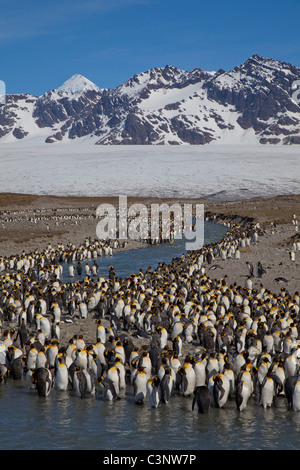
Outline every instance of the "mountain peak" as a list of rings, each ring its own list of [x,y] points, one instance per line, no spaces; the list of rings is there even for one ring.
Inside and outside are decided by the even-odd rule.
[[[79,74],[75,74],[61,85],[57,90],[58,91],[74,94],[89,90],[100,91],[100,90],[101,89],[88,79],[83,76]]]

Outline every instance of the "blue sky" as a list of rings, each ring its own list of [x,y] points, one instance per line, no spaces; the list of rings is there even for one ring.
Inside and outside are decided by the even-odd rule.
[[[154,67],[163,67],[168,64],[187,70],[197,67],[206,70],[230,69],[242,63],[254,53],[292,63],[300,68],[300,34],[299,30],[300,0],[267,0],[243,2],[234,0],[223,1],[217,0],[88,0],[84,1],[72,0],[0,0],[0,80],[5,80],[7,93],[18,93],[27,92],[37,95],[58,87],[75,73],[80,73],[101,87],[114,88],[136,74]]]

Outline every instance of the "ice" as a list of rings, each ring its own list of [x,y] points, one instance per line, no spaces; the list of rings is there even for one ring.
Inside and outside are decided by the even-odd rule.
[[[32,141],[31,145],[20,142],[0,145],[0,192],[12,192],[43,195],[78,196],[118,196],[122,195],[148,197],[208,197],[218,200],[228,200],[258,196],[266,197],[284,194],[300,194],[300,154],[298,146],[224,145],[192,146],[188,145],[174,146],[101,146],[84,143],[58,143],[53,145],[37,144]]]

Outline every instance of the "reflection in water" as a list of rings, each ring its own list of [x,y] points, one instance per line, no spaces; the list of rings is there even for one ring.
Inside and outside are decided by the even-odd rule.
[[[223,409],[212,408],[207,416],[192,410],[192,397],[173,396],[168,404],[162,404],[158,409],[152,409],[147,401],[142,405],[136,405],[130,390],[118,401],[108,402],[96,397],[78,399],[73,391],[59,392],[55,390],[46,398],[38,398],[34,390],[29,391],[27,382],[14,383],[9,379],[5,387],[0,387],[0,400],[1,408],[0,421],[1,449],[105,449],[152,450],[175,449],[179,450],[250,449],[298,449],[300,433],[300,414],[287,409],[285,398],[279,399],[277,405],[265,410],[252,398],[246,409],[239,413],[236,409],[234,399],[230,400]]]

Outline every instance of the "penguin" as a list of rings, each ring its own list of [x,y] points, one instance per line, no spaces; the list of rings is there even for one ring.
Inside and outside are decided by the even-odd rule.
[[[76,309],[76,304],[74,299],[70,299],[67,303],[67,308],[68,314],[72,319],[75,315]]]
[[[118,369],[119,373],[119,384],[120,390],[124,390],[126,387],[126,370],[124,364],[121,359],[120,357],[116,357],[115,361],[115,365]]]
[[[106,330],[102,323],[100,319],[97,319],[96,321],[97,325],[96,342],[100,342],[104,344],[105,344],[106,340]]]
[[[81,335],[74,337],[74,341],[76,345],[77,348],[80,349],[85,349],[86,345],[84,338],[84,337],[81,333]]]
[[[59,341],[60,339],[60,327],[59,322],[53,322],[51,325],[51,339],[55,339]]]
[[[215,350],[215,339],[214,331],[212,330],[213,329],[208,327],[203,329],[203,346],[207,351],[209,353],[213,353]]]
[[[6,361],[5,359],[1,362],[7,366],[9,373],[10,374],[11,374],[12,368],[13,363],[15,359],[20,358],[22,359],[23,357],[23,353],[21,349],[13,346],[9,346],[6,351]]]
[[[23,361],[23,357],[22,356],[16,357],[18,358],[13,359],[11,366],[10,373],[13,380],[22,380],[24,373]]]
[[[130,364],[130,357],[132,352],[134,348],[134,345],[132,339],[128,337],[125,337],[123,341],[123,346],[125,354],[125,364]]]
[[[86,378],[86,393],[91,395],[95,395],[96,391],[96,376],[94,372],[91,368],[87,369],[82,369],[82,371]]]
[[[33,371],[32,378],[33,384],[35,384],[37,392],[39,397],[47,397],[50,393],[53,385],[53,381],[51,373],[49,369],[42,367]]]
[[[36,368],[36,360],[38,352],[37,349],[33,346],[31,346],[25,358],[26,362],[26,369],[29,370],[35,370]]]
[[[41,330],[46,338],[50,338],[51,334],[51,326],[50,322],[48,318],[44,317],[40,314],[36,314],[35,317],[36,322],[37,326],[37,330]]]
[[[184,323],[180,321],[176,321],[173,325],[171,335],[171,339],[175,338],[175,337],[179,336],[181,337],[183,333],[184,327]]]
[[[115,270],[113,266],[111,264],[109,267],[109,278],[113,283],[115,279]]]
[[[36,367],[37,369],[42,367],[45,368],[49,368],[49,364],[48,359],[46,353],[45,347],[42,347],[38,353],[36,359]]]
[[[6,384],[7,382],[8,369],[7,368],[4,364],[0,364],[0,384]]]
[[[141,354],[138,366],[143,367],[146,374],[148,378],[150,378],[152,370],[152,363],[150,357],[149,352],[144,350]]]
[[[194,411],[196,404],[198,408],[198,413],[204,414],[208,414],[212,404],[212,400],[211,393],[207,385],[203,385],[201,386],[197,386],[194,391],[194,396],[192,404],[192,410]]]
[[[213,259],[213,253],[212,255],[211,251],[208,251],[206,254],[206,260],[208,264],[212,264],[211,263]]]
[[[242,380],[240,380],[236,385],[235,396],[236,406],[238,411],[243,411],[247,406],[248,401],[251,395],[251,391],[249,385],[246,381]]]
[[[88,314],[88,310],[86,302],[82,301],[79,304],[78,313],[79,311],[79,318],[84,319],[86,319]]]
[[[227,361],[224,366],[223,372],[224,376],[226,376],[229,382],[229,398],[231,398],[234,396],[235,388],[235,380],[234,373],[232,369],[230,364]]]
[[[180,336],[178,334],[176,337],[172,338],[172,345],[174,353],[178,356],[176,357],[181,357],[182,355],[182,340]]]
[[[133,388],[134,400],[136,404],[143,404],[147,395],[147,384],[148,378],[144,367],[139,366],[133,380]]]
[[[257,272],[257,277],[260,278],[264,275],[266,271],[265,270],[263,267],[261,262],[259,260],[257,263],[257,268],[256,266]]]
[[[119,397],[117,394],[113,383],[109,378],[101,376],[98,380],[97,378],[97,383],[99,387],[103,397],[106,400],[111,401],[119,399]]]
[[[268,357],[264,357],[258,367],[257,377],[258,383],[260,386],[264,380],[264,379],[268,372],[270,367],[270,361]]]
[[[178,373],[180,377],[180,383],[179,388],[182,394],[186,397],[192,395],[195,388],[196,378],[195,372],[193,368],[192,364],[187,362],[178,370]]]
[[[55,301],[52,305],[51,309],[52,315],[52,321],[55,323],[59,323],[61,320],[61,309],[58,303],[56,302]]]
[[[43,346],[45,346],[46,339],[44,334],[42,330],[38,330],[36,334],[36,338],[37,342],[38,342]]]
[[[168,403],[175,385],[175,373],[173,376],[172,371],[172,370],[169,366],[169,368],[166,368],[166,371],[163,377],[160,382],[161,398],[161,402],[164,403]]]
[[[106,377],[112,381],[114,385],[117,396],[120,392],[120,372],[117,366],[115,365],[108,369]]]
[[[194,329],[195,331],[194,325],[191,321],[187,321],[184,326],[182,333],[182,336],[185,342],[188,343],[192,343],[192,342],[195,338],[195,334]]]
[[[249,276],[250,277],[252,278],[254,275],[254,269],[252,263],[251,263],[248,261],[246,261],[246,264],[248,268]]]
[[[96,276],[98,275],[99,267],[96,261],[97,260],[95,260],[91,267],[91,270],[92,276]]]
[[[156,408],[158,407],[161,401],[161,389],[160,385],[161,381],[159,377],[155,376],[148,379],[147,384],[147,395],[148,395],[151,407]]]
[[[76,365],[77,366],[83,369],[85,369],[89,367],[89,357],[88,352],[86,349],[82,349],[78,348],[74,350],[74,355],[70,357],[73,357],[73,360]]]
[[[65,391],[68,389],[69,381],[69,373],[67,365],[63,362],[63,358],[59,356],[58,361],[58,365],[56,366],[55,375],[55,389],[59,391]]]
[[[81,276],[82,272],[82,265],[80,261],[78,261],[76,269],[77,271],[78,276]]]
[[[87,394],[87,379],[85,373],[83,372],[83,368],[76,366],[74,373],[73,380],[73,386],[74,386],[77,397],[81,398],[85,398]]]
[[[285,360],[284,363],[284,369],[286,377],[293,376],[298,374],[299,366],[298,359],[296,354],[292,353],[293,354],[288,355]]]
[[[98,357],[102,367],[106,366],[105,350],[106,352],[105,344],[101,343],[102,342],[98,342],[92,346],[97,356]]]
[[[170,366],[174,373],[175,374],[177,374],[178,371],[181,366],[181,363],[176,353],[173,353],[170,359]]]
[[[219,374],[213,378],[214,385],[213,390],[214,401],[217,408],[221,408],[224,407],[228,400],[230,387],[228,378],[223,374]]]
[[[167,346],[168,334],[167,330],[164,328],[160,326],[158,326],[156,327],[156,331],[159,335],[160,341],[160,348],[163,349]]]
[[[87,276],[91,275],[90,274],[90,267],[88,263],[86,263],[84,268],[85,270],[86,277]]]
[[[271,372],[268,372],[263,381],[260,385],[259,390],[259,404],[263,406],[264,409],[273,405],[275,397],[275,385]]]
[[[20,347],[23,349],[28,338],[29,332],[28,328],[27,327],[26,322],[24,318],[22,318],[21,321],[21,323],[18,330],[17,337],[18,339],[19,337]]]
[[[193,365],[195,373],[195,388],[206,385],[206,360],[202,360],[198,359],[200,360],[196,360],[194,365]]]
[[[69,272],[69,277],[74,277],[75,275],[75,267],[74,265],[70,265],[68,270]]]
[[[125,364],[125,351],[123,346],[122,341],[118,335],[114,336],[110,335],[109,338],[110,341],[111,339],[111,347],[114,349],[115,355],[116,356],[121,358],[123,364]]]
[[[300,378],[299,374],[294,376],[289,376],[286,380],[284,387],[285,394],[287,401],[288,407],[292,409],[294,411],[300,411]]]
[[[220,366],[218,360],[215,356],[216,355],[211,355],[208,359],[206,365],[206,372],[207,380],[211,379],[209,378],[216,375],[219,374],[220,370]]]
[[[262,344],[264,351],[270,354],[274,355],[275,351],[274,343],[274,339],[271,332],[267,330],[262,339]]]
[[[249,276],[246,280],[245,285],[246,289],[250,291],[252,291],[253,287],[252,277]]]
[[[48,360],[49,368],[52,369],[55,367],[55,362],[58,352],[58,348],[59,342],[56,340],[51,340],[49,346],[46,351],[46,355]]]

